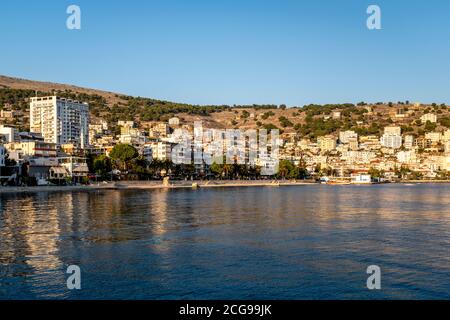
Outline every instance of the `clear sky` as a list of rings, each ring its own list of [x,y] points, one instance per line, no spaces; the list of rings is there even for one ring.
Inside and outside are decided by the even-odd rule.
[[[40,1],[6,0],[0,2],[0,74],[31,79],[65,83],[167,100],[200,104],[235,104],[268,103],[294,105],[314,103],[368,102],[405,100],[427,102],[450,103],[450,0],[308,0],[115,0],[67,0]],[[71,4],[80,5],[82,14],[81,30],[67,30],[66,25],[66,7]],[[372,3],[381,7],[382,30],[368,30],[366,26],[366,9]]]

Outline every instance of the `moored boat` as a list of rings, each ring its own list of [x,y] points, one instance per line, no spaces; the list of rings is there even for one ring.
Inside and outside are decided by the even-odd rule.
[[[334,185],[350,185],[351,183],[350,181],[344,180],[330,180],[325,184]]]

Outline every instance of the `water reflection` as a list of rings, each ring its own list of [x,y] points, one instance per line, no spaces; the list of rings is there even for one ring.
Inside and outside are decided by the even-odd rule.
[[[430,185],[412,186],[392,185],[388,186],[327,186],[207,189],[196,190],[112,191],[0,195],[0,298],[145,298],[157,299],[190,298],[244,298],[291,298],[449,298],[450,286],[450,185]],[[383,291],[374,293],[365,289],[365,268],[370,264],[379,264],[383,271]],[[83,272],[83,291],[70,293],[66,288],[65,268],[71,264],[81,265]]]

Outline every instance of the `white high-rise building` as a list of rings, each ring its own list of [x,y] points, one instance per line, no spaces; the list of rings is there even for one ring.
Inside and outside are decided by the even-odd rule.
[[[55,96],[37,97],[31,98],[30,109],[30,132],[40,133],[44,138],[45,142],[50,142],[60,144],[66,144],[73,143],[83,148],[88,145],[89,139],[89,105],[78,101],[62,98]]]
[[[380,139],[380,142],[382,146],[388,148],[397,149],[401,147],[402,145],[402,137],[399,135],[388,134],[384,134]]]

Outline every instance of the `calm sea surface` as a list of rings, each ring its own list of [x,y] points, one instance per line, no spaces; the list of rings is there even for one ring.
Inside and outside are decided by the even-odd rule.
[[[73,192],[0,195],[0,299],[387,299],[450,299],[450,185],[421,185],[330,186],[318,185],[292,187],[258,187],[188,190],[117,191]],[[69,291],[66,286],[66,270],[69,265],[80,265],[82,290]],[[381,267],[381,290],[368,290],[366,269],[370,264]]]

